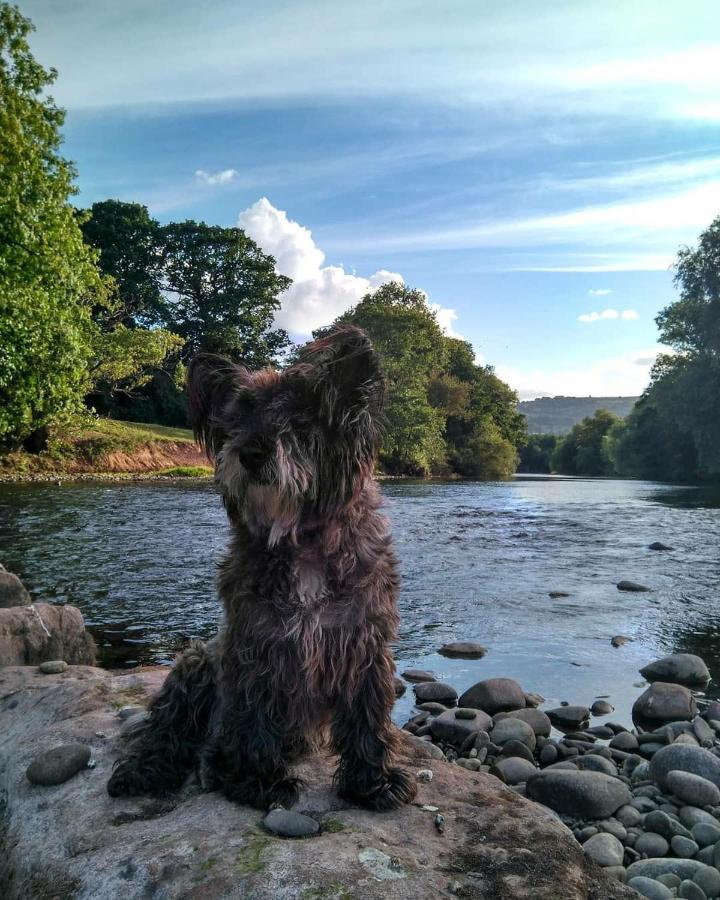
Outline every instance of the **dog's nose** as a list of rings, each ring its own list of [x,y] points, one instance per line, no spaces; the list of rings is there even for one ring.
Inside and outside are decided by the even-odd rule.
[[[256,471],[264,465],[268,458],[269,448],[264,444],[257,442],[253,442],[240,449],[239,454],[240,461],[245,468],[250,471]]]

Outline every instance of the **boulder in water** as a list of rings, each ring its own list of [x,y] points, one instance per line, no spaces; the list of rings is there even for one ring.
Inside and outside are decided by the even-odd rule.
[[[683,653],[671,655],[654,661],[639,670],[641,675],[650,682],[659,681],[676,684],[699,686],[706,684],[710,679],[710,673],[704,661],[698,655]]]

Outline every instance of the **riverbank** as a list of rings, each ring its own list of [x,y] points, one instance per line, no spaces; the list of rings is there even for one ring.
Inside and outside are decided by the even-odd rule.
[[[84,417],[75,423],[51,429],[46,449],[38,453],[21,449],[0,455],[0,482],[50,482],[58,480],[142,480],[150,478],[208,478],[213,474],[205,455],[195,442],[191,431],[179,428],[98,418]]]

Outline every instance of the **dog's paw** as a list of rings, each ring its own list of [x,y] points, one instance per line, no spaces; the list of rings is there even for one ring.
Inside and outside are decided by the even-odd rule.
[[[417,793],[417,785],[415,777],[403,769],[390,769],[380,779],[375,781],[371,790],[367,791],[362,791],[350,784],[343,785],[340,790],[340,796],[358,804],[377,811],[389,811],[400,807],[412,801]]]
[[[303,783],[301,779],[294,777],[287,777],[264,789],[263,807],[269,809],[273,807],[278,806],[288,809],[297,802]]]
[[[120,760],[116,764],[107,784],[107,792],[111,797],[134,796],[140,795],[147,792],[146,786],[136,766],[127,760]]]

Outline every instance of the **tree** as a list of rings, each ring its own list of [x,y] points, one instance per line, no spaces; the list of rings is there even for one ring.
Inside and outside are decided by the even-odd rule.
[[[116,281],[118,303],[113,312],[113,321],[131,327],[163,325],[167,315],[167,304],[161,290],[160,264],[162,251],[160,225],[141,204],[124,202],[117,200],[107,200],[93,204],[81,226],[86,242],[98,251],[98,263],[101,270]]]
[[[683,247],[678,254],[674,280],[681,296],[663,310],[656,319],[660,332],[660,340],[674,352],[661,355],[653,368],[649,387],[628,418],[626,428],[615,437],[613,451],[617,467],[624,473],[645,477],[687,481],[720,481],[720,216],[701,234],[696,248]]]
[[[184,356],[189,356],[200,350],[216,352],[253,367],[265,365],[274,360],[288,342],[286,332],[273,327],[274,316],[280,306],[280,295],[291,283],[290,279],[276,273],[274,259],[266,254],[240,229],[206,225],[189,220],[160,228],[161,252],[161,289],[167,298],[164,324],[185,339]]]
[[[529,434],[525,443],[521,446],[519,451],[520,459],[518,467],[518,472],[538,474],[548,474],[552,472],[552,458],[557,446],[558,440],[557,436],[553,434]]]
[[[386,471],[398,474],[428,474],[436,464],[444,463],[445,447],[443,437],[444,419],[442,413],[429,402],[428,392],[431,379],[441,372],[446,360],[443,334],[435,315],[428,305],[424,293],[393,281],[363,297],[359,304],[339,318],[338,322],[355,324],[367,331],[382,359],[388,394],[385,409],[387,426],[380,456]]]
[[[559,443],[552,457],[552,468],[563,474],[593,476],[605,476],[613,474],[613,465],[608,450],[608,437],[612,428],[622,421],[617,415],[601,408],[592,417],[588,417],[577,423]]]
[[[91,315],[92,306],[102,302],[107,290],[96,267],[92,251],[85,244],[70,198],[74,193],[75,168],[59,154],[64,113],[45,92],[55,79],[56,71],[43,68],[34,58],[27,43],[34,26],[13,6],[0,2],[0,238],[0,442],[19,441],[78,406],[88,383],[87,365],[94,333]]]

